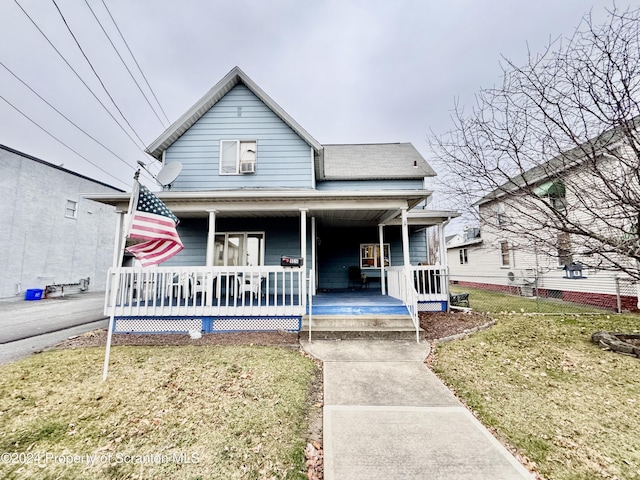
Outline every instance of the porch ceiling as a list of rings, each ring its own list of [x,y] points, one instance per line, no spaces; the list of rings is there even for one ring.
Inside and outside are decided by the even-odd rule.
[[[301,191],[280,191],[255,189],[249,190],[195,192],[160,192],[156,195],[180,218],[201,218],[208,217],[210,211],[215,211],[218,218],[230,217],[239,218],[298,217],[301,210],[307,210],[309,217],[315,217],[324,223],[333,225],[376,224],[396,224],[401,221],[399,217],[403,208],[411,209],[430,196],[431,192],[426,190],[394,191],[387,190],[377,191],[319,191],[315,190]],[[409,223],[415,225],[437,224],[458,214],[454,212],[433,212],[429,210],[418,210],[418,213],[409,212]],[[112,205],[122,212],[128,210],[129,194],[93,194],[84,196],[98,202]]]

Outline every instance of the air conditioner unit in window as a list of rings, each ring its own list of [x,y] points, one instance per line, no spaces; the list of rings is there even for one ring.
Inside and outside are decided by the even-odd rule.
[[[255,173],[255,161],[246,161],[240,163],[240,173],[245,174],[251,173]]]

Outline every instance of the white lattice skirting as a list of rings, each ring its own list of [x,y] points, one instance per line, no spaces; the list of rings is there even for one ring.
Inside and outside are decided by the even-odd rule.
[[[175,319],[141,318],[128,318],[124,319],[116,319],[114,333],[179,333],[200,332],[204,329],[202,319],[181,318]]]
[[[418,302],[418,312],[439,312],[446,311],[446,302],[442,301],[437,301],[433,302]]]
[[[191,318],[187,317],[169,318],[145,317],[125,317],[115,319],[114,333],[174,333],[185,334],[195,332],[217,333],[239,331],[301,331],[301,317],[211,317]]]
[[[211,332],[238,331],[299,331],[301,327],[301,317],[266,317],[262,318],[250,317],[243,318],[241,317],[235,318],[213,318]]]

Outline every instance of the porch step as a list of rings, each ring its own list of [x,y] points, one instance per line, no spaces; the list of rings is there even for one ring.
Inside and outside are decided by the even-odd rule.
[[[410,316],[406,315],[381,315],[372,314],[368,315],[312,315],[312,338],[319,339],[355,339],[359,338],[374,339],[416,339],[416,331]],[[304,316],[300,334],[302,338],[309,333],[309,316]]]

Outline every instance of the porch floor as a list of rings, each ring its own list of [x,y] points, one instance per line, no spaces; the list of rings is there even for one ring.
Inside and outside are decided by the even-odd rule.
[[[379,291],[371,290],[350,290],[348,291],[342,291],[320,292],[312,297],[313,302],[312,311],[313,315],[401,315],[408,314],[408,310],[401,300],[386,295],[382,295]]]

